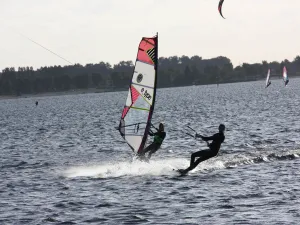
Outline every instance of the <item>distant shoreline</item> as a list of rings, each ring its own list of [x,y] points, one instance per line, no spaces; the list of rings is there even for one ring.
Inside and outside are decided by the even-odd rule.
[[[122,88],[117,88],[112,90],[106,89],[88,88],[90,89],[80,89],[65,91],[52,92],[48,92],[32,94],[25,94],[17,96],[18,95],[5,95],[1,96],[0,94],[0,100],[10,99],[25,98],[30,98],[35,97],[37,98],[42,97],[55,96],[74,95],[83,94],[96,93],[115,92],[121,91],[125,91],[127,90],[126,88],[120,89]]]
[[[82,94],[99,93],[114,92],[125,91],[129,89],[127,88],[121,88],[109,89],[101,88],[103,89],[95,88],[90,88],[88,89],[77,89],[66,91],[48,92],[32,94],[24,94],[19,96],[15,95],[0,95],[0,100],[10,99],[25,98],[30,98],[34,97],[38,98],[41,97],[54,96],[75,95]],[[184,87],[195,86],[216,85],[218,85],[214,83],[210,83],[212,84],[204,84],[192,85],[182,86],[164,87],[158,88],[160,89],[169,88]],[[263,81],[266,79],[259,79],[255,80],[245,81],[240,81],[224,83],[219,83],[219,85],[224,84],[235,83],[250,82],[259,81]],[[276,77],[272,77],[274,78],[270,80],[281,80],[281,78]],[[297,78],[300,76],[289,76],[293,78]]]

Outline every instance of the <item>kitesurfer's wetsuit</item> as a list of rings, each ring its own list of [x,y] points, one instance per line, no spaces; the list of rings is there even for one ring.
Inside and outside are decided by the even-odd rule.
[[[205,137],[197,134],[196,137],[201,137],[204,141],[208,141],[212,140],[212,143],[208,145],[210,149],[208,150],[204,150],[193,153],[191,156],[190,166],[184,171],[187,172],[194,169],[199,163],[204,161],[217,155],[220,149],[221,145],[224,141],[225,137],[223,132],[219,132],[210,137]],[[195,160],[196,157],[199,157],[196,161]]]
[[[143,159],[145,157],[145,153],[149,152],[148,157],[148,159],[150,159],[152,154],[156,152],[160,147],[163,141],[166,136],[166,133],[163,131],[158,130],[156,133],[154,133],[150,130],[149,129],[149,134],[150,136],[154,136],[154,141],[149,146],[144,149],[141,155]]]

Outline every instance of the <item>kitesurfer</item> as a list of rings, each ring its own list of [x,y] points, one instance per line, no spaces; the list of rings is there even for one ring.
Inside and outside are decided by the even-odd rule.
[[[209,148],[208,150],[204,150],[193,153],[192,152],[191,158],[190,165],[187,169],[179,170],[180,173],[185,174],[190,171],[197,167],[198,164],[210,158],[215,157],[218,153],[220,149],[221,145],[224,141],[225,138],[224,133],[225,129],[225,125],[221,124],[219,126],[219,132],[210,137],[207,137],[197,134],[194,136],[198,138],[200,137],[203,140],[207,142]],[[208,141],[212,141],[209,145]],[[196,161],[194,160],[197,158],[198,158]]]
[[[151,157],[151,155],[157,151],[161,146],[162,143],[166,136],[166,132],[164,130],[164,126],[161,122],[158,129],[156,128],[151,124],[154,129],[156,129],[157,133],[156,131],[155,133],[150,129],[148,133],[150,136],[154,136],[154,138],[153,142],[140,153],[139,154],[139,158],[142,160],[144,160],[148,161]],[[147,157],[146,159],[145,155],[148,151],[149,152]]]

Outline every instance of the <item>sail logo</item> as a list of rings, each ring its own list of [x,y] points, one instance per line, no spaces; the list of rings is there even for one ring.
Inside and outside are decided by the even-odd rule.
[[[155,62],[155,48],[150,48],[152,49],[149,49],[146,51],[148,55],[151,59],[154,64]]]
[[[140,74],[138,74],[137,79],[137,83],[139,83],[143,80],[143,76],[140,72]]]
[[[143,89],[145,88],[142,88],[141,91],[142,92],[144,97],[149,100],[151,100],[152,96],[147,92],[148,91]],[[145,92],[144,93],[144,91],[145,91]]]

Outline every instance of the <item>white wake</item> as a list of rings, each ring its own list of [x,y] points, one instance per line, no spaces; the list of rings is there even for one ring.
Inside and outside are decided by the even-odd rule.
[[[113,177],[130,176],[137,176],[150,175],[157,176],[166,175],[170,175],[179,174],[174,170],[187,168],[189,165],[189,159],[183,158],[173,158],[171,159],[163,159],[154,161],[150,161],[150,163],[142,162],[138,160],[131,162],[103,162],[96,165],[86,165],[76,166],[69,168],[64,172],[64,176],[69,178],[82,177],[107,178]],[[211,161],[209,160],[200,164],[197,168],[189,173],[194,173],[200,170],[206,169],[219,168],[224,168],[224,164],[219,161]]]
[[[174,173],[176,169],[186,168],[190,162],[186,159],[180,158],[175,159],[168,159],[162,160],[150,161],[150,163],[142,162],[138,160],[135,160],[132,162],[125,161],[121,162],[104,162],[100,164],[96,165],[89,165],[77,166],[70,168],[65,171],[64,175],[69,178],[80,177],[84,176],[89,177],[105,178],[112,177],[129,176],[152,175],[156,176],[159,175],[168,175]]]

